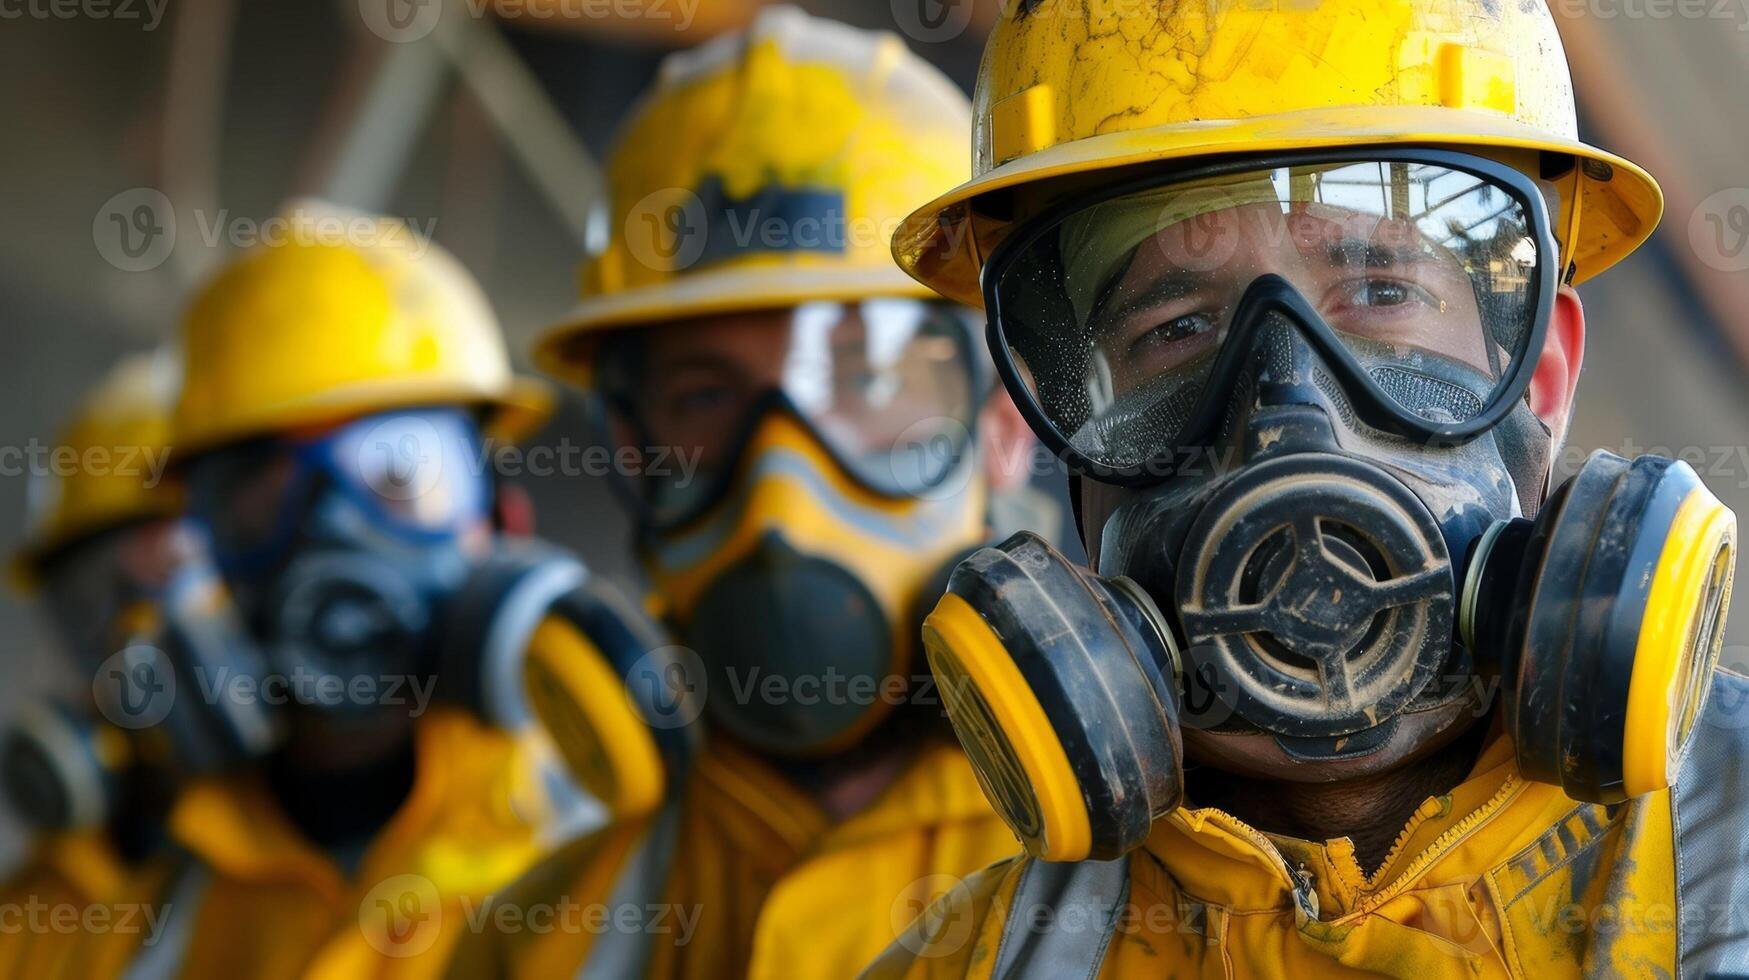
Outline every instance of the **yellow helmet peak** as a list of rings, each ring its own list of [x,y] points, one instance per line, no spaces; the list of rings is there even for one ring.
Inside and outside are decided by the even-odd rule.
[[[983,260],[1014,224],[1024,194],[1044,200],[1096,172],[1143,164],[1177,164],[1225,154],[1384,145],[1428,145],[1497,155],[1555,183],[1563,199],[1555,224],[1564,263],[1574,264],[1576,281],[1594,275],[1629,253],[1650,235],[1662,211],[1662,196],[1652,177],[1632,163],[1579,141],[1571,81],[1554,20],[1541,0],[1349,0],[1311,3],[1109,4],[1091,0],[1020,0],[1006,5],[988,42],[975,91],[973,178],[909,216],[895,237],[894,256],[906,271],[950,298],[981,306],[977,277]]]
[[[868,32],[781,6],[764,9],[746,30],[666,58],[651,89],[634,109],[609,161],[606,205],[599,211],[601,239],[581,270],[581,304],[537,341],[535,359],[544,370],[585,381],[594,340],[606,329],[743,310],[787,307],[809,301],[929,295],[893,264],[889,242],[900,221],[916,206],[965,178],[971,105],[949,79],[914,54],[891,32]]]
[[[551,398],[535,382],[514,378],[496,317],[480,287],[452,255],[402,220],[343,209],[320,202],[302,201],[264,227],[264,241],[224,269],[195,299],[184,322],[185,384],[174,415],[174,435],[180,453],[198,453],[227,442],[337,421],[353,415],[426,404],[476,404],[489,409],[487,424],[493,433],[510,439],[536,428],[551,411]]]

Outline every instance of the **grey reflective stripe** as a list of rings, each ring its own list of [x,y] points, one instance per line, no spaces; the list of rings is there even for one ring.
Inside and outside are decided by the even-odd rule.
[[[1677,880],[1678,976],[1700,979],[1712,974],[1749,973],[1749,678],[1719,669],[1714,675],[1708,701],[1671,794]]]
[[[502,728],[513,729],[527,723],[530,713],[523,690],[523,666],[530,639],[559,596],[581,585],[587,574],[581,563],[567,555],[545,561],[526,571],[495,608],[480,656],[480,698],[487,720]]]
[[[161,931],[154,937],[148,934],[123,974],[123,980],[166,980],[178,974],[188,951],[201,910],[205,893],[212,883],[214,873],[190,854],[172,876],[157,914],[163,916]]]
[[[991,976],[997,980],[1065,980],[1076,977],[1092,977],[1098,973],[1129,891],[1129,858],[1113,860],[1058,863],[1026,860],[1006,921]]]
[[[643,909],[662,902],[677,844],[681,798],[669,799],[652,820],[649,830],[627,861],[608,901],[610,910],[631,907]],[[597,937],[577,975],[581,978],[609,978],[619,980],[648,976],[654,932],[648,929],[607,929]]]

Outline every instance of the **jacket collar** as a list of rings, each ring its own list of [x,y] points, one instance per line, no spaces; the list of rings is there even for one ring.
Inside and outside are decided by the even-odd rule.
[[[115,893],[123,882],[126,872],[121,856],[111,845],[103,831],[60,833],[45,840],[38,848],[37,860],[63,877],[75,889],[90,901],[97,901]]]
[[[1360,869],[1350,838],[1313,842],[1259,831],[1233,815],[1215,808],[1181,808],[1156,823],[1143,852],[1189,896],[1197,900],[1239,911],[1278,910],[1293,906],[1323,911],[1316,916],[1326,920],[1377,906],[1407,887],[1480,872],[1513,852],[1498,848],[1465,846],[1509,809],[1556,812],[1572,808],[1559,789],[1526,782],[1517,772],[1510,741],[1497,735],[1485,748],[1466,779],[1450,792],[1424,800],[1400,832],[1382,866],[1370,878]],[[1461,851],[1461,861],[1445,860]]]
[[[866,808],[836,824],[811,795],[779,772],[769,761],[741,747],[720,739],[714,740],[700,761],[698,776],[710,788],[747,812],[755,826],[737,834],[741,821],[723,821],[731,834],[758,837],[742,842],[750,847],[768,846],[771,835],[781,841],[792,862],[814,852],[833,850],[877,837],[955,821],[990,818],[993,814],[967,759],[957,745],[941,743],[925,746],[905,767],[899,776]]]
[[[490,892],[520,871],[535,854],[534,819],[515,810],[513,784],[520,776],[514,740],[458,712],[432,710],[415,727],[416,773],[409,797],[368,846],[355,880],[369,883],[397,873],[418,873],[432,880],[440,893]],[[331,905],[344,906],[352,884],[335,861],[308,840],[288,821],[259,777],[249,774],[196,782],[184,790],[171,812],[169,829],[174,840],[221,876],[246,882],[298,885],[315,892]]]

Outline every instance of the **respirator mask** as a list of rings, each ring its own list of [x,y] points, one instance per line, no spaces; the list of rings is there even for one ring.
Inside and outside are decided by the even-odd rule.
[[[853,746],[905,702],[916,663],[917,627],[952,564],[983,540],[985,507],[974,434],[976,414],[991,381],[963,309],[939,302],[892,298],[805,303],[753,326],[678,325],[619,336],[598,357],[596,387],[614,456],[642,462],[618,484],[637,520],[639,551],[664,615],[696,660],[711,726],[764,753],[793,758],[824,757]]]
[[[1114,506],[1097,518],[1094,572],[1076,566],[1026,532],[961,564],[923,636],[954,724],[992,801],[1031,853],[1053,860],[1115,857],[1142,843],[1153,820],[1183,803],[1181,729],[1264,736],[1294,765],[1346,764],[1492,710],[1496,696],[1525,777],[1561,786],[1573,798],[1610,804],[1669,785],[1700,710],[1720,647],[1735,550],[1735,519],[1683,462],[1597,454],[1543,502],[1556,437],[1531,409],[1529,396],[1553,315],[1559,273],[1545,200],[1536,182],[1491,160],[1444,151],[1378,151],[1237,161],[1103,188],[1028,220],[988,260],[984,281],[992,350],[1010,390],[1040,437]]]
[[[522,673],[526,645],[556,599],[582,585],[586,574],[577,559],[539,542],[499,539],[492,533],[490,460],[483,440],[466,411],[428,408],[367,416],[311,436],[274,438],[218,451],[192,461],[188,475],[194,512],[203,520],[217,562],[259,653],[254,664],[233,664],[228,676],[248,681],[247,699],[301,715],[302,722],[336,735],[365,735],[401,725],[436,701],[469,709],[488,723],[514,730],[529,720]],[[220,684],[217,700],[230,703],[236,684]]]
[[[176,545],[141,570],[140,540],[125,540],[137,530],[128,526],[71,547],[44,571],[43,601],[91,697],[29,704],[5,736],[0,762],[11,807],[39,831],[109,828],[124,851],[137,844],[142,851],[157,830],[180,782],[222,771],[271,745],[276,736],[271,719],[257,704],[205,703],[198,688],[175,689],[177,675],[196,685],[200,669],[252,664],[253,645],[237,624],[213,570],[185,527],[174,528],[165,539]],[[144,528],[141,533],[156,539],[157,528]]]

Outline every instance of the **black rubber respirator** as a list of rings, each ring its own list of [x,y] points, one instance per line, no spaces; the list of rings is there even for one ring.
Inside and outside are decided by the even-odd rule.
[[[1309,766],[1363,759],[1433,712],[1501,710],[1523,774],[1585,801],[1614,803],[1669,786],[1700,713],[1720,647],[1734,561],[1735,518],[1682,461],[1596,453],[1544,500],[1557,438],[1531,408],[1532,385],[1556,301],[1555,248],[1538,182],[1489,160],[1439,150],[1243,161],[1103,188],[1029,220],[990,257],[984,280],[992,346],[1008,387],[1040,437],[1083,479],[1108,485],[1118,501],[1098,527],[1094,572],[1076,565],[1026,531],[961,563],[924,630],[924,644],[957,731],[992,802],[1032,854],[1051,860],[1111,859],[1141,844],[1154,820],[1183,803],[1181,728],[1270,736],[1284,757]]]

